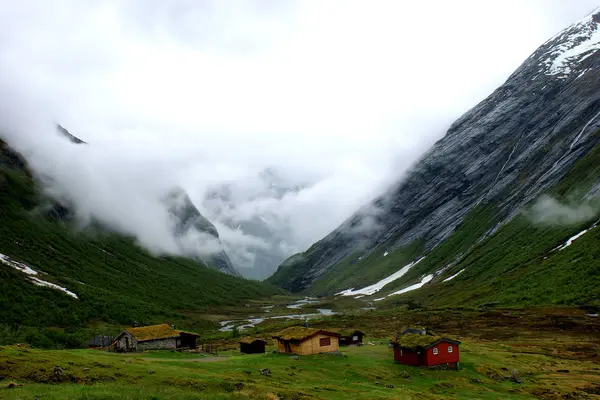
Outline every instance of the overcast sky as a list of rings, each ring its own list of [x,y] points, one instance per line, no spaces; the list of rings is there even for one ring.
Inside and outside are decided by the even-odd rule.
[[[271,166],[292,182],[312,182],[312,187],[274,202],[242,197],[236,208],[245,215],[271,215],[273,223],[292,228],[289,251],[301,251],[328,233],[401,174],[442,134],[451,122],[498,87],[541,43],[600,5],[597,0],[399,1],[302,0],[206,1],[163,0],[100,1],[84,0],[3,0],[0,9],[0,127],[11,144],[28,155],[34,167],[51,175],[57,183],[53,190],[74,199],[82,212],[100,219],[122,231],[137,235],[145,246],[160,249],[168,236],[165,216],[157,208],[157,195],[173,185],[183,185],[199,208],[215,222],[230,252],[247,251],[254,238],[246,238],[222,225],[222,216],[203,208],[202,199],[209,188],[222,182],[249,181],[263,169]],[[58,122],[92,145],[83,150],[55,137],[51,122]],[[256,193],[261,187],[244,189]]]

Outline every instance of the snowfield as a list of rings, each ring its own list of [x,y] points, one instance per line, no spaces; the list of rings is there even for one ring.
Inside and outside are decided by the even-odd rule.
[[[21,272],[28,275],[29,279],[34,285],[39,286],[51,288],[62,292],[78,300],[78,296],[74,293],[65,288],[50,282],[45,281],[38,278],[39,272],[32,269],[25,264],[17,262],[13,260],[8,256],[0,253],[0,262]]]
[[[463,272],[466,269],[463,269],[461,270],[455,274],[443,280],[443,282],[447,282],[453,279]]]
[[[552,76],[565,77],[572,73],[576,66],[600,49],[600,24],[594,21],[594,15],[600,12],[600,7],[573,26],[561,32],[548,41],[559,40],[561,43],[553,47],[545,54],[545,58],[542,62],[542,71],[547,75]],[[579,77],[585,73],[585,71],[578,76]]]
[[[373,301],[379,301],[383,300],[388,297],[405,293],[411,291],[419,289],[426,284],[432,280],[434,276],[433,273],[422,278],[420,282],[390,294],[381,298],[376,299]]]
[[[416,261],[409,264],[403,267],[399,270],[393,274],[385,278],[374,284],[358,290],[354,290],[354,288],[347,289],[343,291],[336,294],[336,295],[349,296],[369,296],[374,294],[381,290],[385,286],[390,283],[400,278],[404,275],[414,266],[426,258],[424,256]]]

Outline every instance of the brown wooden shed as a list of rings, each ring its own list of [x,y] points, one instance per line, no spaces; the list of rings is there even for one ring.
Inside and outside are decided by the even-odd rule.
[[[240,352],[246,354],[250,354],[265,353],[265,348],[267,341],[262,339],[254,338],[244,338],[239,340],[240,346]]]
[[[286,353],[302,355],[307,355],[323,353],[333,353],[339,351],[339,333],[321,329],[300,327],[288,327],[272,337],[277,340],[278,351],[282,353]]]
[[[363,345],[363,339],[366,335],[365,333],[359,330],[353,329],[335,329],[334,331],[340,334],[339,342],[340,346],[357,345]]]

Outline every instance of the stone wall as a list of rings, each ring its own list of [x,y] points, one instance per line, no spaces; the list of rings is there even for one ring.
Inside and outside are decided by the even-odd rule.
[[[117,340],[117,344],[116,347],[117,351],[136,351],[138,344],[137,340],[127,332],[126,332]]]
[[[140,351],[148,350],[169,349],[176,349],[176,338],[167,338],[165,339],[160,339],[148,341],[138,342],[137,345],[137,350]]]

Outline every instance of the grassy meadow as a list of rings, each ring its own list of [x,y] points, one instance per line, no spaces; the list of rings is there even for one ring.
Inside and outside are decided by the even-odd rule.
[[[19,347],[15,345],[0,347],[0,398],[13,399],[315,399],[562,399],[600,399],[600,367],[598,351],[600,347],[600,321],[579,310],[563,309],[467,311],[455,311],[444,316],[444,311],[412,311],[393,317],[391,311],[367,313],[361,316],[341,315],[319,323],[325,327],[360,326],[368,333],[363,347],[342,347],[340,355],[291,356],[273,353],[274,347],[271,342],[266,354],[243,355],[235,348],[235,339],[223,340],[217,356],[167,351],[119,354],[95,350],[47,350]],[[402,325],[420,323],[433,327],[436,331],[461,340],[461,369],[457,371],[431,369],[394,364],[389,339]],[[262,375],[260,370],[270,369],[270,376]],[[263,332],[261,336],[270,337],[270,332]],[[62,373],[54,373],[56,365]]]

